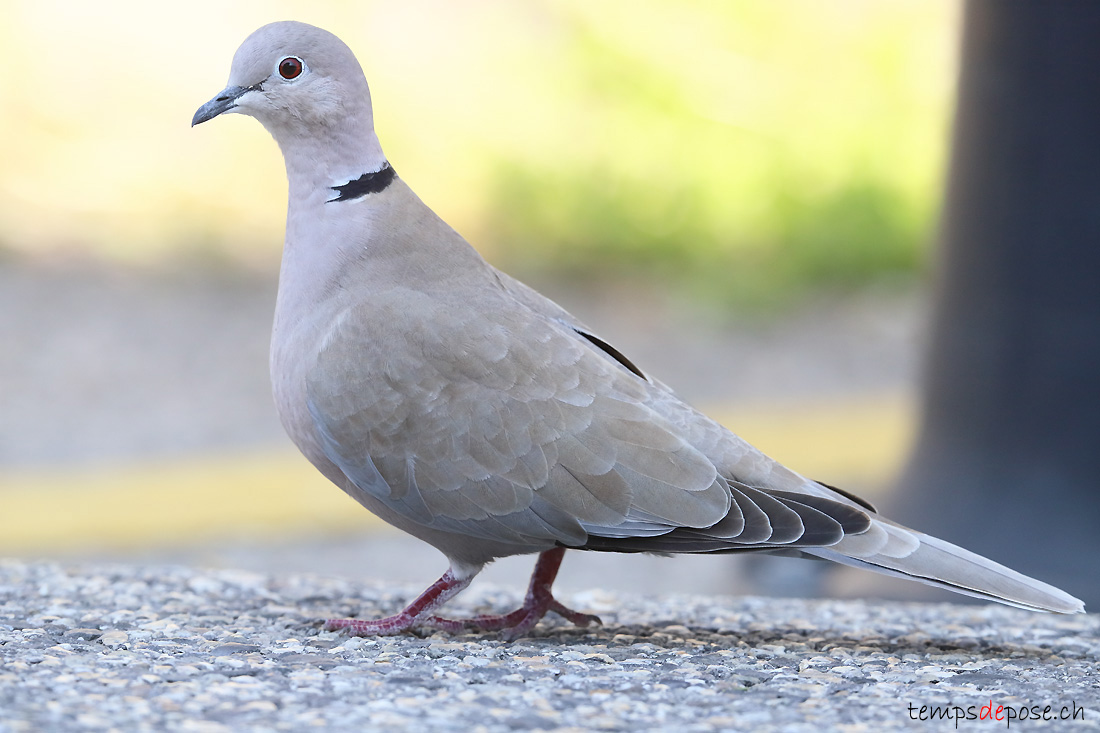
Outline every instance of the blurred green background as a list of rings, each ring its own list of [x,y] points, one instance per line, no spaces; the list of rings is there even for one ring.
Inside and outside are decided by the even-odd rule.
[[[16,252],[77,251],[132,261],[171,255],[234,262],[269,262],[280,248],[285,186],[279,157],[270,141],[243,118],[193,135],[187,125],[192,110],[225,82],[231,53],[247,33],[264,22],[289,16],[334,29],[356,50],[372,84],[379,134],[394,165],[426,201],[496,262],[517,271],[603,277],[607,272],[672,280],[701,298],[748,307],[786,301],[810,288],[851,287],[885,277],[911,276],[925,261],[941,176],[955,60],[956,4],[942,0],[798,0],[723,2],[542,0],[535,2],[330,2],[308,9],[281,2],[154,4],[123,0],[95,3],[5,0],[0,40],[17,67],[0,76],[0,247]]]
[[[873,495],[888,484],[910,441],[924,298],[921,291],[939,200],[955,74],[959,6],[954,0],[534,1],[284,2],[0,0],[0,37],[8,66],[0,76],[0,452],[0,555],[116,551],[139,557],[172,546],[174,559],[243,566],[316,567],[359,572],[364,549],[280,547],[384,530],[306,465],[284,438],[270,403],[265,354],[285,215],[286,180],[277,147],[254,121],[235,114],[193,130],[188,126],[195,109],[224,86],[233,52],[250,31],[269,21],[293,18],[331,29],[357,53],[371,84],[379,136],[392,164],[420,196],[494,263],[558,298],[638,363],[775,457],[815,478]],[[372,571],[419,583],[398,559],[420,555],[406,547]],[[269,542],[251,555],[230,552],[226,542]],[[700,573],[699,590],[729,589],[727,567],[720,583]]]

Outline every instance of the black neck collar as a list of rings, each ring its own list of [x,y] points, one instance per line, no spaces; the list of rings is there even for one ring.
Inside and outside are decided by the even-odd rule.
[[[330,187],[338,194],[336,198],[330,199],[328,203],[353,200],[369,194],[381,192],[389,186],[395,177],[395,171],[386,160],[378,171],[366,173],[354,180],[342,185]]]

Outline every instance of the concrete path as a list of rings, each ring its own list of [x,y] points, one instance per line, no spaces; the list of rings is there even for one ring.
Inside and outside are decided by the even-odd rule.
[[[203,571],[180,566],[92,565],[76,567],[0,560],[0,732],[146,730],[204,731],[396,731],[779,730],[784,731],[950,729],[985,730],[1100,730],[1100,619],[1096,616],[1045,616],[1000,607],[678,596],[651,598],[594,591],[570,594],[565,602],[604,617],[604,627],[580,630],[549,619],[529,638],[506,644],[493,635],[431,635],[362,639],[321,631],[317,620],[332,615],[376,616],[395,611],[418,589],[368,586],[314,575],[267,575],[242,571]],[[519,601],[521,588],[482,589],[451,603],[454,615],[505,610]]]

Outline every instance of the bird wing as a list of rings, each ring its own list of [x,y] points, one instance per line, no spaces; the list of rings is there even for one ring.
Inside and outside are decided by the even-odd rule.
[[[756,546],[794,543],[833,544],[867,516],[841,503],[768,493],[720,474],[706,446],[734,436],[688,408],[666,409],[679,404],[675,397],[639,374],[618,352],[565,319],[564,311],[541,313],[513,297],[508,290],[433,293],[393,287],[365,298],[337,319],[308,378],[309,407],[324,453],[360,488],[417,523],[456,534],[522,545],[552,542],[582,547],[593,537],[636,540],[666,536],[675,544],[693,537],[676,531],[699,530],[709,543],[747,542]],[[700,419],[709,424],[694,430],[684,423]]]

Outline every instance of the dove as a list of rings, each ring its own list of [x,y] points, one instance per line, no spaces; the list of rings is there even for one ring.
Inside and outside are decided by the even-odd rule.
[[[551,611],[582,627],[600,620],[555,600],[551,589],[566,550],[656,554],[762,552],[831,560],[1035,611],[1082,613],[1083,603],[1063,591],[879,515],[871,504],[845,491],[808,479],[781,465],[684,401],[565,309],[494,267],[415,195],[386,158],[376,135],[367,80],[353,52],[331,32],[289,20],[263,26],[248,37],[233,56],[228,85],[194,114],[192,127],[227,113],[253,116],[272,134],[283,154],[288,181],[288,212],[270,352],[272,390],[280,419],[292,441],[322,474],[379,518],[437,548],[450,562],[445,574],[401,612],[383,619],[332,619],[325,628],[360,635],[395,634],[426,627],[447,631],[498,630],[510,639],[526,634]],[[518,554],[538,554],[523,606],[510,613],[454,620],[436,614],[491,561]]]

